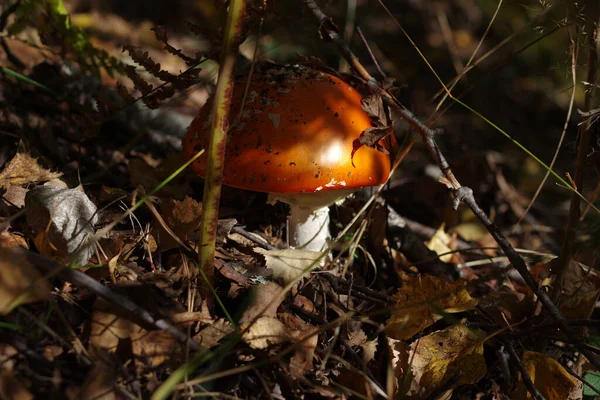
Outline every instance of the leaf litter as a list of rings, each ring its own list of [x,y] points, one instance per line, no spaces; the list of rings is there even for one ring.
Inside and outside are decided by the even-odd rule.
[[[461,279],[426,274],[420,267],[431,260],[415,258],[411,249],[391,246],[384,206],[369,222],[367,240],[334,249],[335,258],[285,247],[285,209],[254,200],[257,195],[234,190],[224,194],[217,240],[215,305],[201,298],[202,277],[196,270],[198,231],[202,208],[198,179],[186,172],[92,245],[95,234],[159,184],[183,163],[177,149],[185,122],[174,135],[155,135],[157,122],[134,106],[113,118],[103,119],[123,105],[113,98],[130,99],[135,86],[148,94],[157,82],[147,83],[132,69],[118,71],[136,82],[116,85],[114,77],[104,71],[96,78],[50,58],[21,72],[40,82],[34,88],[13,80],[2,80],[7,115],[25,129],[19,130],[14,123],[3,124],[10,153],[2,151],[0,170],[0,313],[0,363],[0,393],[11,398],[36,398],[47,392],[69,398],[150,398],[171,374],[199,353],[215,359],[189,370],[188,381],[219,375],[198,386],[178,387],[176,396],[211,390],[240,398],[398,398],[477,398],[494,391],[496,398],[529,398],[523,375],[506,373],[497,351],[508,343],[518,348],[523,369],[547,399],[576,398],[582,387],[566,370],[575,352],[541,312],[534,295],[517,279],[510,276],[507,264],[488,262],[499,255],[495,249],[460,252],[459,239],[441,228],[421,237],[421,246],[438,254],[441,265],[462,265]],[[157,43],[125,20],[114,17],[115,27],[101,22],[110,16],[90,16],[94,30],[149,46],[167,47],[168,53],[127,46],[132,58],[149,73],[182,89],[197,81],[196,72],[178,78],[175,74],[195,61],[187,41],[157,26]],[[600,292],[596,271],[583,263],[570,264],[560,309],[569,320],[587,320],[593,315]],[[362,102],[373,123],[355,142],[353,152],[365,145],[381,149],[379,142],[397,129],[382,98],[372,94]],[[134,313],[91,286],[63,279],[60,270],[77,267],[77,271],[140,307]],[[479,225],[444,216],[443,221],[474,247],[491,244]],[[191,103],[173,101],[168,112],[176,120],[189,121],[208,92],[202,88],[192,95]],[[340,207],[331,229],[338,230],[367,202],[363,192]],[[559,348],[552,356],[535,351],[541,331]],[[31,259],[38,253],[61,266],[47,272]],[[421,210],[440,210],[434,195],[420,195]],[[532,262],[542,283],[553,264]],[[166,89],[145,101],[154,108],[172,92]],[[44,86],[79,99],[51,98]],[[35,102],[36,107],[26,108],[8,98]],[[96,40],[117,55],[114,42]],[[397,194],[391,190],[389,203],[402,204]],[[320,60],[313,58],[304,61],[326,69]],[[95,92],[103,81],[110,94]],[[21,152],[20,134],[31,152]],[[518,362],[508,356],[509,372]],[[234,227],[246,230],[247,236],[232,232]],[[588,373],[591,367],[583,365],[579,372]],[[468,262],[485,260],[481,267]],[[591,329],[580,329],[585,338]],[[351,247],[354,253],[339,250]]]

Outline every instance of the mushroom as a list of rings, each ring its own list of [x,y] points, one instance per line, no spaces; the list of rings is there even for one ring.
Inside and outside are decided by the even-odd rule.
[[[353,143],[365,129],[371,127],[370,118],[361,107],[361,95],[356,89],[335,75],[304,66],[276,66],[270,65],[253,74],[249,87],[246,92],[247,76],[237,81],[233,91],[231,117],[234,122],[228,132],[223,177],[223,184],[249,190],[269,193],[269,202],[280,201],[290,204],[290,215],[288,227],[288,241],[291,247],[319,252],[327,248],[327,241],[330,237],[329,224],[329,206],[358,188],[383,184],[389,175],[391,164],[389,155],[363,145],[351,158]],[[211,99],[190,125],[183,143],[185,156],[189,159],[208,144],[210,120]],[[203,154],[191,166],[200,177],[205,175],[207,160]],[[388,145],[381,140],[380,144],[389,149]]]

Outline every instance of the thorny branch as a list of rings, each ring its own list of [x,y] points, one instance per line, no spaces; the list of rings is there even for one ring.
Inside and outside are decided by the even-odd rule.
[[[441,150],[437,145],[435,137],[438,130],[430,128],[422,122],[396,99],[391,93],[381,87],[375,79],[369,74],[349,48],[345,44],[339,35],[337,28],[330,17],[323,13],[314,0],[301,0],[313,14],[319,23],[319,32],[324,39],[333,43],[354,69],[367,83],[370,90],[381,95],[398,115],[413,127],[422,138],[427,149],[444,175],[444,183],[451,189],[455,199],[454,205],[455,209],[463,202],[468,205],[490,233],[508,259],[550,314],[559,324],[566,336],[576,344],[578,349],[596,368],[600,368],[600,360],[590,350],[586,348],[581,340],[576,340],[576,335],[566,319],[544,290],[539,287],[535,279],[529,271],[526,264],[499,229],[478,205],[470,188],[462,186],[454,175]]]

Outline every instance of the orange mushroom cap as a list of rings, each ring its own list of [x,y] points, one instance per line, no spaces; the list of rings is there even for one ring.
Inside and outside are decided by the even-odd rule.
[[[331,74],[302,66],[269,67],[264,71],[253,74],[243,109],[238,121],[229,129],[224,168],[224,184],[249,190],[273,193],[313,192],[378,185],[385,182],[390,171],[390,156],[366,146],[359,149],[351,160],[353,142],[363,131],[371,126],[370,119],[361,107],[361,96],[359,92],[341,79]],[[212,100],[208,101],[191,124],[183,142],[184,153],[188,159],[208,145]],[[238,116],[245,92],[247,77],[237,81],[234,87],[230,117],[232,122]],[[207,158],[204,153],[191,166],[200,177],[205,175]],[[381,144],[390,149],[382,140]]]

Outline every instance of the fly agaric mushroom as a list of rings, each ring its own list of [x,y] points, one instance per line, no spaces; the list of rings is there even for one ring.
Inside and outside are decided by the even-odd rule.
[[[324,251],[329,237],[329,206],[358,188],[383,184],[389,175],[391,163],[390,156],[374,149],[364,146],[356,151],[352,159],[353,142],[363,131],[371,126],[370,118],[361,107],[361,96],[358,91],[337,76],[307,67],[297,66],[269,66],[253,75],[246,95],[247,76],[237,81],[234,87],[230,117],[234,123],[229,130],[225,154],[223,184],[249,190],[269,193],[269,202],[280,201],[290,204],[288,239],[290,246],[306,250]],[[208,145],[212,99],[191,123],[183,143],[185,156],[189,159]],[[199,176],[205,176],[207,157],[203,154],[191,166]],[[391,148],[381,141],[383,148]]]

